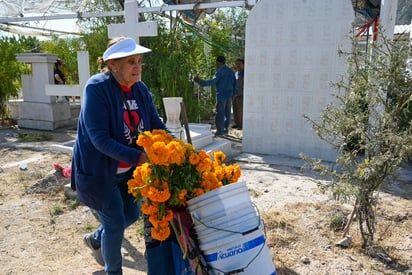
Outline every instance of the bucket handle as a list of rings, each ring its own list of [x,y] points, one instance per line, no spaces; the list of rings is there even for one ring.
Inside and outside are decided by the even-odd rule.
[[[246,235],[251,233],[259,229],[260,226],[262,221],[260,217],[259,209],[257,208],[256,204],[252,203],[257,213],[258,221],[257,225],[253,228],[249,230],[243,232],[228,230],[229,229],[220,228],[212,226],[209,225],[200,220],[196,215],[191,215],[193,219],[194,219],[200,223],[204,226],[208,228],[231,233]],[[266,231],[264,235],[266,236]]]

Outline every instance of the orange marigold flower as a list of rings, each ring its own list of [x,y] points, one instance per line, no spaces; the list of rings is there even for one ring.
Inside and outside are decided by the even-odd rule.
[[[150,186],[155,187],[157,189],[161,186],[161,182],[162,183],[160,178],[158,177],[154,178],[149,180]]]
[[[173,212],[170,210],[166,210],[166,212],[164,216],[160,218],[159,217],[157,212],[149,217],[149,221],[154,227],[158,227],[159,226],[164,227],[168,226],[168,222],[172,220],[173,218]]]
[[[201,160],[206,159],[210,159],[210,157],[205,150],[200,150],[202,151],[198,151],[200,152],[198,153]]]
[[[130,179],[127,184],[128,184],[128,193],[133,195],[135,197],[139,195],[140,194],[140,190],[139,190],[137,182],[138,182],[138,181],[134,179]]]
[[[158,217],[159,213],[153,213],[153,214],[149,216],[149,222],[153,225],[153,229],[159,231],[159,235],[161,231],[166,229],[166,231],[163,233],[166,234],[166,233],[169,234],[170,236],[170,232],[168,233],[167,230],[169,228],[169,221],[172,220],[173,216],[173,212],[170,210],[168,210],[163,217],[159,219]],[[167,238],[169,236],[163,236]]]
[[[186,189],[183,189],[183,190],[179,192],[178,197],[182,205],[185,205],[186,203],[186,196],[188,192]]]
[[[168,226],[166,227],[153,227],[151,231],[152,238],[162,241],[166,240],[170,235],[170,227]]]
[[[166,215],[164,216],[162,220],[167,221],[171,221],[173,218],[173,211],[169,209],[167,210],[166,211]]]
[[[153,197],[153,201],[158,202],[166,202],[171,196],[169,188],[165,188],[164,190],[157,190],[157,192]]]
[[[233,170],[231,166],[226,166],[228,167],[223,167],[224,178],[230,179],[232,176]]]
[[[203,158],[205,159],[201,159],[201,160],[197,166],[196,167],[197,171],[201,172],[206,171],[210,171],[212,166],[212,162],[210,158]]]
[[[239,165],[227,165],[223,163],[226,157],[224,153],[217,151],[212,153],[213,158],[204,150],[197,152],[192,144],[186,144],[182,141],[174,138],[169,133],[164,130],[153,130],[152,132],[146,131],[140,134],[137,141],[138,145],[143,146],[148,157],[148,162],[136,168],[133,174],[133,178],[128,181],[128,192],[137,197],[144,197],[145,199],[141,208],[143,213],[149,216],[149,221],[153,225],[152,232],[152,238],[162,241],[167,239],[170,235],[170,227],[169,223],[173,218],[173,206],[182,206],[186,205],[186,200],[199,196],[211,190],[218,188],[224,184],[235,182],[239,179],[241,173]],[[166,205],[172,206],[171,209],[167,209]]]
[[[186,150],[186,151],[190,152],[194,152],[195,150],[195,148],[192,144],[189,143],[185,144]]]
[[[237,182],[239,178],[241,173],[240,171],[240,167],[237,165],[233,165],[225,167],[224,172],[225,170],[225,177],[229,182],[230,183]]]
[[[205,193],[205,191],[201,188],[195,188],[194,187],[193,192],[195,195],[195,196],[199,196]]]
[[[169,156],[169,163],[174,163],[178,165],[181,165],[185,160],[185,148],[183,143],[179,140],[174,140],[167,144],[166,146],[168,150]]]
[[[153,130],[151,135],[153,138],[153,140],[158,141],[160,140],[165,142],[166,143],[167,143],[174,139],[171,135],[164,130],[156,129],[157,130]]]
[[[199,155],[195,152],[194,152],[190,154],[189,159],[191,165],[197,165],[199,163],[200,159]]]
[[[143,203],[141,209],[143,214],[149,215],[149,216],[153,215],[157,215],[159,208],[157,203],[152,203],[147,200]]]
[[[146,184],[146,180],[152,175],[152,166],[151,164],[146,162],[147,163],[142,164],[141,166],[137,167],[135,171],[137,173],[136,177],[141,176],[142,179],[145,179],[143,180]]]
[[[238,164],[234,164],[233,167],[233,174],[232,181],[229,181],[232,183],[237,182],[241,175],[241,169],[239,165]]]
[[[224,168],[220,166],[216,166],[215,168],[214,166],[214,172],[219,181],[223,180],[223,179],[225,176],[225,172]]]
[[[153,143],[151,149],[149,154],[148,152],[148,157],[153,164],[156,165],[168,165],[168,156],[169,158],[168,150],[165,143],[161,141],[156,141],[158,142]]]
[[[150,137],[150,132],[148,131],[146,131],[138,135],[137,143],[138,145],[143,147],[146,148],[150,148],[152,143],[152,141]]]
[[[219,151],[215,151],[211,154],[213,154],[213,157],[216,162],[221,163],[226,159],[226,155],[223,152]]]
[[[209,191],[210,191],[219,187],[223,185],[222,184],[218,179],[214,173],[204,172],[202,175],[203,181],[202,179],[201,185],[206,192]]]
[[[137,167],[139,168],[136,168],[133,174],[133,179],[136,181],[132,183],[136,186],[134,187],[140,187],[145,185],[145,177],[142,173],[141,167]]]
[[[146,187],[142,187],[140,190],[140,194],[144,197],[149,198],[149,186],[144,186]]]
[[[165,202],[169,199],[171,195],[169,189],[169,188],[166,184],[166,187],[162,190],[160,190],[152,186],[149,186],[148,195],[150,199],[151,200],[155,202]]]

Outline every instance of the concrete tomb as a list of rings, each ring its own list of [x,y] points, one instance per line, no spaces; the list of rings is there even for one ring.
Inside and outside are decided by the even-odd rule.
[[[315,120],[319,119],[322,109],[333,100],[332,96],[334,92],[330,86],[330,82],[337,82],[347,69],[346,61],[338,58],[338,49],[350,49],[351,43],[349,36],[354,16],[351,0],[333,0],[329,1],[319,0],[306,1],[298,0],[282,1],[260,0],[250,12],[246,28],[245,71],[244,104],[243,151],[251,153],[258,153],[272,155],[281,154],[296,157],[302,152],[321,159],[334,161],[336,154],[332,148],[317,136],[311,126],[304,118],[305,114]]]

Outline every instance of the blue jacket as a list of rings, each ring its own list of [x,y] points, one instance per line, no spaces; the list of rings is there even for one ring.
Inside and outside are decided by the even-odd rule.
[[[77,192],[77,199],[82,203],[96,210],[107,209],[114,189],[114,180],[116,176],[119,161],[123,162],[135,167],[142,152],[138,149],[127,146],[122,143],[124,138],[123,100],[118,87],[110,78],[109,74],[100,73],[91,77],[85,85],[82,101],[82,105],[78,123],[77,136],[73,149],[71,182],[72,186]],[[140,116],[144,126],[142,131],[157,129],[163,129],[168,130],[160,118],[147,87],[144,83],[140,81],[133,85],[132,90],[138,106]]]
[[[236,81],[235,74],[227,65],[221,65],[217,70],[215,74],[211,80],[202,80],[199,82],[200,86],[210,86],[215,85],[216,89],[216,96],[217,100],[223,100],[230,99],[235,94],[236,88]]]

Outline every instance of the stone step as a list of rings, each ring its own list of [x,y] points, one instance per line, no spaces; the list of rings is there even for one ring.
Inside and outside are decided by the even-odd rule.
[[[205,150],[210,156],[213,151],[222,151],[226,156],[230,156],[232,155],[231,142],[228,140],[222,138],[215,138],[212,143],[206,146],[198,149],[201,150]]]
[[[209,124],[193,123],[189,123],[190,134],[192,141],[193,146],[198,150],[205,150],[209,155],[215,150],[221,151],[227,155],[231,155],[231,141],[219,138],[215,139],[213,134],[211,130],[211,125]]]
[[[213,143],[213,134],[211,131],[199,130],[192,130],[191,128],[190,133],[190,134],[193,146],[197,149],[202,148],[208,145]]]

